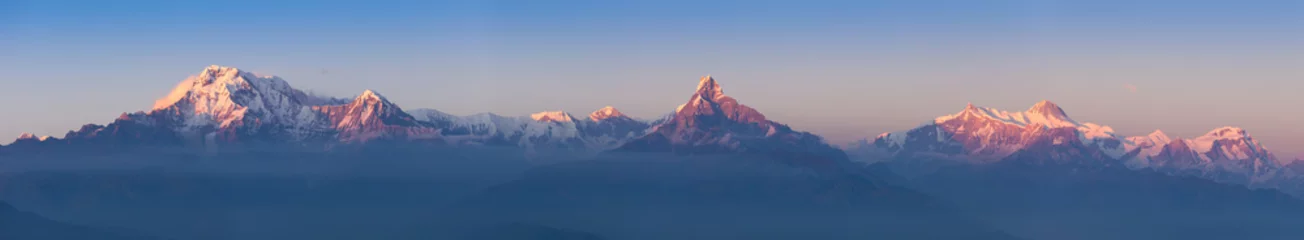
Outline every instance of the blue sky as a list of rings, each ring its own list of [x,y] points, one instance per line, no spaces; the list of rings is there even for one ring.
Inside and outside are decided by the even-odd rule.
[[[299,88],[329,95],[353,96],[368,88],[377,90],[405,108],[434,108],[457,114],[484,112],[518,115],[547,110],[563,110],[582,115],[608,104],[637,117],[655,117],[686,101],[699,76],[713,74],[729,94],[775,119],[839,142],[915,126],[934,117],[960,111],[966,103],[1019,111],[1045,98],[1060,104],[1076,120],[1108,124],[1122,134],[1139,135],[1161,128],[1172,136],[1194,137],[1221,125],[1241,126],[1272,149],[1288,156],[1304,153],[1304,67],[1304,4],[1296,1],[864,1],[113,1],[0,0],[0,102],[8,103],[0,120],[0,136],[17,136],[21,131],[57,136],[84,123],[106,123],[122,112],[145,110],[179,81],[213,63],[281,76]]]

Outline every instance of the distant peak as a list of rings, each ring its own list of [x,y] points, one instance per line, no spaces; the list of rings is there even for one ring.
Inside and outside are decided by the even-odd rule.
[[[212,72],[216,72],[235,71],[240,71],[238,68],[234,67],[218,65],[209,65],[205,70],[205,71]]]
[[[567,113],[560,111],[546,111],[542,112],[531,114],[531,118],[536,121],[549,122],[570,122],[574,119]]]
[[[1026,111],[1020,112],[1008,112],[993,108],[982,107],[976,106],[970,102],[966,105],[965,109],[958,113],[935,118],[933,123],[941,123],[958,119],[967,121],[972,120],[993,120],[1025,127],[1030,126],[1048,128],[1075,127],[1084,126],[1096,126],[1089,123],[1085,125],[1079,123],[1069,118],[1059,106],[1049,101],[1041,101]],[[1112,131],[1112,129],[1101,126],[1103,131]]]
[[[50,138],[50,136],[39,136],[29,133],[23,133],[16,139],[20,141],[23,140],[29,140],[44,141]]]
[[[969,104],[968,102],[963,112],[975,112],[979,111],[979,108],[974,105],[970,102]]]
[[[368,89],[358,96],[358,99],[371,99],[384,100],[385,98],[380,94],[370,89]]]
[[[1054,103],[1047,100],[1043,100],[1030,107],[1026,112],[1037,114],[1041,114],[1045,116],[1051,117],[1051,116],[1055,117],[1066,118],[1067,116],[1060,106]]]
[[[589,116],[590,120],[599,121],[611,118],[618,117],[625,117],[625,115],[611,106],[607,106],[591,113]]]
[[[710,75],[706,75],[701,78],[698,86],[696,91],[702,98],[709,99],[713,99],[718,98],[724,96],[723,91],[717,82]]]
[[[1147,135],[1149,136],[1156,137],[1161,136],[1166,138],[1169,136],[1161,130],[1158,130],[1158,129]]]
[[[239,76],[247,74],[248,73],[235,67],[216,65],[210,65],[199,73],[198,76],[201,80],[200,84],[208,84],[217,81],[232,80]]]
[[[1145,136],[1144,139],[1148,139],[1151,144],[1158,145],[1162,145],[1167,144],[1173,140],[1172,138],[1167,135],[1167,134],[1160,130],[1156,130],[1151,133]]]
[[[1248,136],[1246,131],[1238,127],[1225,126],[1223,127],[1217,128],[1205,134],[1206,137],[1221,138],[1239,138]]]
[[[190,76],[176,85],[167,95],[155,101],[152,110],[159,110],[168,108],[182,102],[193,103],[197,106],[202,106],[194,111],[216,111],[233,109],[225,106],[248,107],[243,105],[252,102],[249,97],[260,97],[266,95],[279,95],[298,96],[304,94],[300,91],[293,88],[286,82],[278,77],[258,74],[241,70],[234,67],[217,65],[210,65],[195,75]]]

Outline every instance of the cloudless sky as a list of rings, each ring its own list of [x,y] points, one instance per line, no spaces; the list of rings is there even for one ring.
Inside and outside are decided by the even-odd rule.
[[[16,136],[22,132],[58,136],[85,123],[107,123],[123,112],[146,110],[180,81],[214,63],[282,77],[298,88],[346,98],[372,88],[405,108],[433,108],[456,114],[487,112],[518,116],[545,110],[564,110],[581,116],[609,104],[634,117],[654,118],[686,101],[701,75],[712,74],[729,94],[774,119],[840,143],[884,132],[912,128],[937,116],[958,112],[968,103],[1018,112],[1043,99],[1059,103],[1075,120],[1105,124],[1125,135],[1142,135],[1161,128],[1173,137],[1194,137],[1224,125],[1241,126],[1283,158],[1304,154],[1304,3],[1298,1],[756,1],[246,1],[108,1],[0,0],[0,101],[5,117],[0,118],[0,136]]]

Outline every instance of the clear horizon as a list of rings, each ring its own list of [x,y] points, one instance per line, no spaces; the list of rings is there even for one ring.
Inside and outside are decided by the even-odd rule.
[[[16,103],[5,109],[12,116],[0,119],[0,137],[12,138],[23,132],[59,137],[85,123],[107,124],[120,113],[146,110],[180,81],[214,63],[282,77],[297,88],[335,97],[350,97],[372,88],[406,109],[429,108],[459,115],[488,112],[512,116],[559,109],[581,117],[608,104],[631,116],[648,119],[662,115],[687,100],[699,76],[713,75],[727,93],[776,121],[824,136],[835,144],[914,127],[933,118],[958,112],[967,104],[1019,112],[1044,99],[1059,104],[1074,120],[1108,125],[1124,136],[1144,135],[1160,128],[1173,137],[1192,138],[1222,126],[1241,126],[1285,161],[1304,154],[1304,109],[1298,106],[1304,86],[1304,49],[1297,46],[1304,38],[1304,3],[1284,1],[1231,4],[1213,1],[993,1],[989,2],[947,1],[945,5],[915,2],[755,2],[751,1],[565,2],[560,3],[459,1],[365,3],[294,1],[272,3],[234,1],[222,4],[161,2],[106,3],[91,1],[18,1],[0,4],[0,73],[0,101]]]

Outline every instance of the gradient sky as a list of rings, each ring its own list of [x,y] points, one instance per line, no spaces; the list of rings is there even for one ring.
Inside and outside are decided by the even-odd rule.
[[[1020,111],[1045,98],[1060,104],[1075,120],[1105,124],[1126,135],[1141,135],[1160,128],[1174,137],[1195,137],[1224,124],[1242,127],[1285,159],[1304,153],[1304,3],[1297,1],[932,1],[383,1],[108,1],[0,0],[0,97],[6,117],[0,118],[0,136],[15,137],[22,132],[58,136],[85,123],[106,123],[122,113],[147,109],[179,81],[213,63],[281,76],[298,88],[343,97],[374,89],[405,108],[434,108],[456,114],[488,112],[517,116],[544,110],[562,110],[582,115],[609,104],[635,117],[651,118],[666,113],[687,100],[701,75],[712,74],[729,94],[776,120],[825,136],[835,143],[913,127],[938,116],[959,112],[966,103]]]

